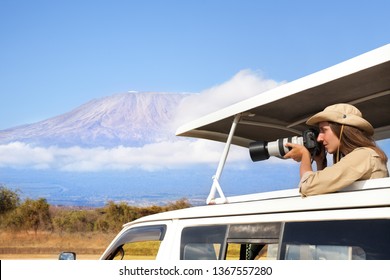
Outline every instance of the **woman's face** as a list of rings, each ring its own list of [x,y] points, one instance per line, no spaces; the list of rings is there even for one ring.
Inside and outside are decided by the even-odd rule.
[[[327,152],[331,154],[336,153],[339,145],[339,140],[338,138],[331,129],[329,122],[323,122],[319,123],[319,129],[320,131],[318,136],[317,139],[318,142],[322,142]]]

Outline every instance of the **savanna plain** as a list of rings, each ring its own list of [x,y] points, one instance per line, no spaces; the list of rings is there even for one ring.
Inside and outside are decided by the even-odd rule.
[[[60,253],[66,251],[76,252],[78,260],[97,260],[120,230],[124,224],[144,216],[167,211],[191,207],[187,199],[181,199],[163,206],[154,205],[142,207],[129,205],[123,202],[108,202],[104,207],[96,208],[52,206],[48,204],[45,198],[20,200],[19,193],[0,185],[0,259],[22,260],[37,259],[58,259]],[[134,259],[150,259],[154,248],[148,248],[154,245],[143,244],[143,246],[133,248]]]

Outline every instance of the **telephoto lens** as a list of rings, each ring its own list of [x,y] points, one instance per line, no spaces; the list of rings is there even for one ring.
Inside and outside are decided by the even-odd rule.
[[[295,137],[282,138],[272,142],[258,141],[250,143],[249,148],[250,156],[253,162],[267,160],[270,156],[274,156],[283,159],[284,155],[289,152],[290,148],[286,147],[285,144],[288,143],[298,144],[303,145],[303,137],[293,136]]]
[[[288,143],[303,145],[311,152],[312,156],[317,155],[321,152],[322,147],[321,143],[317,142],[318,133],[319,133],[317,129],[311,128],[303,132],[301,137],[297,136],[285,138],[281,138],[275,141],[269,142],[263,141],[259,141],[253,142],[249,144],[249,151],[251,159],[255,162],[265,160],[269,158],[270,156],[274,156],[279,158],[284,159],[285,154],[288,153],[291,148],[284,146]]]

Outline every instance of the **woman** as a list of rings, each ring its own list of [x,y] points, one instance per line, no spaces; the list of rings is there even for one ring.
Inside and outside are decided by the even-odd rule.
[[[316,161],[317,169],[316,173],[312,170],[310,153],[303,145],[289,143],[285,144],[292,149],[285,155],[285,158],[291,158],[300,163],[300,191],[303,196],[313,195],[334,192],[343,188],[358,180],[365,180],[375,178],[389,177],[387,166],[387,156],[376,144],[372,137],[374,130],[371,124],[363,118],[361,112],[354,106],[347,104],[337,104],[329,106],[319,113],[311,117],[307,122],[308,125],[318,125],[320,130],[317,141],[322,143],[326,151],[333,155],[334,164],[327,168],[325,151],[313,159]]]

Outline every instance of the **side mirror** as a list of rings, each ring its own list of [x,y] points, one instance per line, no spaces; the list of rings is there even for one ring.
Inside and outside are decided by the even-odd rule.
[[[59,256],[59,260],[76,260],[76,253],[74,252],[61,252]]]

